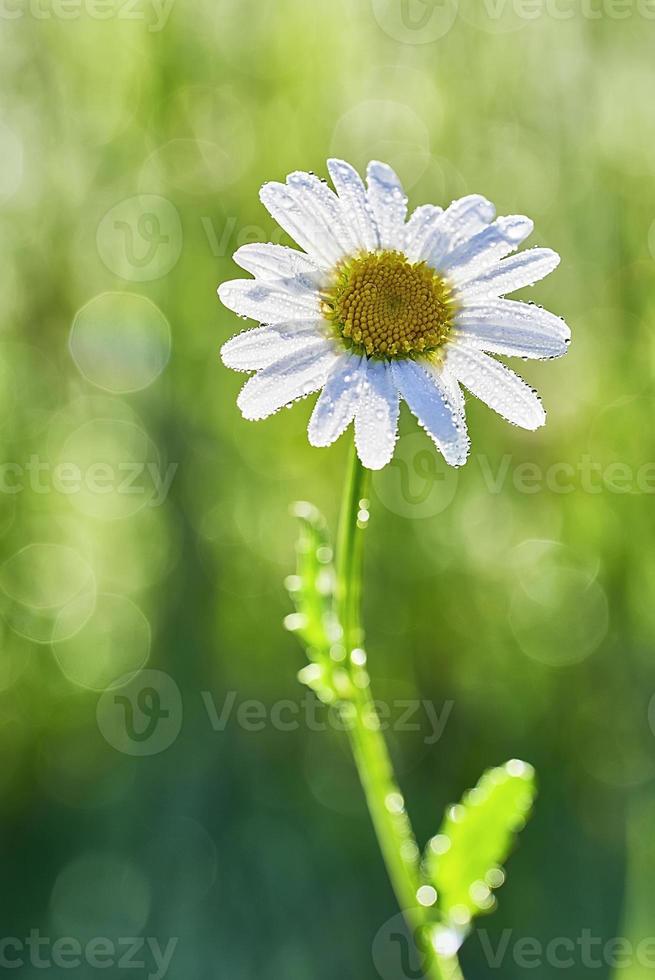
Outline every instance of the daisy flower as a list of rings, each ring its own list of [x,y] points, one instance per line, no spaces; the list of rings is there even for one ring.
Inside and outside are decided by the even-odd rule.
[[[260,196],[269,213],[303,250],[270,244],[247,244],[238,250],[233,259],[255,278],[231,280],[219,286],[219,298],[228,309],[263,324],[235,336],[222,347],[223,362],[232,369],[255,372],[240,392],[237,403],[245,419],[263,419],[296,400],[320,391],[308,428],[310,444],[328,447],[354,422],[355,443],[360,460],[369,469],[382,469],[393,457],[401,399],[406,403],[450,465],[463,465],[469,450],[462,386],[510,422],[533,431],[545,422],[545,412],[535,391],[493,355],[544,359],[565,354],[571,334],[562,319],[535,305],[503,298],[509,293],[537,282],[555,269],[560,257],[547,247],[516,251],[533,230],[533,222],[521,214],[495,218],[494,205],[478,194],[455,200],[446,210],[432,205],[419,206],[408,218],[407,198],[397,174],[386,164],[374,161],[368,165],[366,187],[356,170],[344,161],[333,159],[327,162],[334,190],[312,173],[294,172],[282,183],[265,183]]]

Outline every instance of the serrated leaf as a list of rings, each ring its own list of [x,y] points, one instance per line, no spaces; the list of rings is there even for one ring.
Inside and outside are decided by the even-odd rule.
[[[424,864],[426,876],[437,891],[439,908],[445,920],[457,929],[465,928],[475,915],[494,910],[495,900],[492,891],[504,882],[501,866],[509,855],[515,835],[522,829],[530,813],[535,795],[534,768],[523,762],[513,760],[504,766],[488,770],[474,789],[465,794],[461,802],[448,809],[438,835],[428,843]]]
[[[286,580],[287,587],[295,606],[296,612],[285,619],[285,626],[300,637],[312,657],[327,653],[334,641],[335,630],[333,609],[335,574],[332,558],[333,553],[324,518],[314,506],[305,502],[294,505],[293,514],[300,520],[300,533],[297,546],[297,573]]]

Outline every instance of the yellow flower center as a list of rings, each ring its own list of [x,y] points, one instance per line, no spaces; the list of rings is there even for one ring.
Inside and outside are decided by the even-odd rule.
[[[402,253],[390,251],[363,254],[347,261],[338,268],[336,282],[323,293],[323,313],[334,324],[346,347],[369,357],[400,358],[432,353],[442,346],[450,332],[454,311],[452,292],[448,284],[424,262],[411,264]]]

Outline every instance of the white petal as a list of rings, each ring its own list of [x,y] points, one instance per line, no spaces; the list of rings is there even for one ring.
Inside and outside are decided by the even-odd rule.
[[[423,365],[427,373],[435,378],[436,382],[444,389],[454,409],[464,418],[465,413],[465,402],[464,395],[457,379],[452,372],[448,370],[445,364],[433,364],[426,361]]]
[[[348,353],[340,355],[334,365],[316,404],[309,423],[308,432],[310,445],[321,447],[329,446],[342,434],[354,418],[365,376],[365,370],[362,366],[362,357]]]
[[[366,381],[355,417],[355,442],[358,455],[363,465],[372,470],[381,469],[391,461],[395,448],[399,411],[399,394],[388,363],[373,359],[366,361]]]
[[[498,219],[451,252],[446,256],[440,268],[457,287],[474,278],[508,255],[515,251],[532,232],[534,226],[532,221],[524,216],[505,216]]]
[[[226,342],[221,349],[221,356],[225,365],[233,370],[246,371],[258,370],[269,365],[289,352],[300,348],[321,335],[321,324],[314,321],[300,321],[292,325],[279,325],[275,327],[264,326],[241,332]]]
[[[468,305],[458,312],[455,322],[455,336],[460,341],[493,353],[534,358],[548,358],[561,356],[567,351],[571,331],[563,320],[538,306],[511,300],[495,300],[479,305]]]
[[[233,280],[223,283],[218,290],[219,299],[229,309],[244,317],[251,318],[265,324],[274,324],[278,322],[316,318],[320,318],[321,314],[318,291],[310,289],[302,279],[287,279],[267,281],[248,279],[246,280]]]
[[[233,337],[225,343],[221,349],[221,357],[226,366],[235,370],[257,370],[273,362],[279,354],[284,344],[279,335],[272,327],[259,327],[241,333]]]
[[[481,195],[468,195],[453,202],[444,212],[442,217],[436,225],[431,239],[426,242],[424,254],[420,257],[424,259],[435,269],[446,255],[478,233],[493,221],[495,214],[495,206]]]
[[[325,235],[331,241],[331,253],[337,260],[356,251],[358,246],[357,240],[353,233],[342,203],[324,180],[319,179],[316,175],[298,171],[290,174],[287,178],[287,184],[299,201],[322,227]]]
[[[416,208],[405,226],[403,252],[410,263],[420,262],[426,254],[426,245],[432,238],[438,226],[439,220],[444,213],[442,208],[431,205],[424,205]]]
[[[394,250],[403,248],[403,232],[407,210],[407,198],[399,178],[390,166],[373,160],[368,166],[367,172],[368,192],[368,200],[378,231],[380,248]]]
[[[246,383],[238,396],[237,403],[245,419],[256,420],[266,418],[286,405],[315,391],[322,387],[334,363],[338,356],[332,344],[325,340],[318,339],[311,344],[305,346],[300,350],[286,355],[263,369]]]
[[[422,426],[431,437],[450,465],[456,466],[463,465],[468,455],[469,443],[464,420],[436,375],[427,373],[420,364],[409,360],[392,361],[393,376],[401,395]]]
[[[343,253],[332,235],[328,233],[324,225],[299,197],[296,191],[287,185],[276,182],[271,182],[264,185],[260,192],[260,199],[275,220],[316,262],[322,270],[331,270]]]
[[[542,279],[555,269],[560,261],[559,255],[551,249],[543,248],[534,248],[522,252],[503,260],[489,270],[465,285],[462,290],[463,301],[467,303],[473,298],[498,297],[533,284]]]
[[[302,252],[282,245],[266,243],[249,243],[239,248],[232,258],[240,266],[258,278],[269,280],[274,279],[301,278],[310,281],[316,285],[321,285],[325,277],[316,264],[309,256]]]
[[[327,163],[329,173],[344,209],[345,218],[351,222],[351,231],[356,240],[359,249],[366,251],[375,251],[379,245],[377,230],[368,202],[365,186],[360,176],[352,166],[344,161],[336,159],[329,159]]]
[[[448,348],[447,359],[447,366],[473,394],[506,419],[516,425],[532,431],[545,423],[545,412],[537,395],[526,383],[503,364],[479,351],[461,347],[455,344]]]

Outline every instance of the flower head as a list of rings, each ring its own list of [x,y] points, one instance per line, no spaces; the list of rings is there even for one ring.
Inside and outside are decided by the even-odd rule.
[[[404,400],[450,465],[463,465],[469,450],[462,385],[507,420],[528,430],[544,424],[545,413],[536,393],[492,354],[547,359],[565,354],[571,333],[563,320],[533,304],[503,299],[508,293],[537,282],[556,268],[560,257],[548,248],[516,251],[533,230],[533,222],[523,216],[496,217],[493,205],[480,195],[468,195],[444,209],[426,204],[407,217],[407,199],[396,173],[382,162],[369,163],[366,187],[357,172],[343,160],[329,160],[328,167],[335,191],[313,174],[291,173],[285,184],[270,182],[261,189],[262,203],[304,251],[273,244],[248,244],[237,250],[233,259],[255,278],[225,282],[218,288],[221,301],[230,309],[263,325],[236,335],[221,348],[226,366],[255,373],[242,389],[237,402],[245,418],[262,419],[302,397],[321,390],[309,424],[309,441],[316,446],[329,446],[354,422],[356,447],[362,463],[373,470],[384,467],[394,455],[400,401]]]

